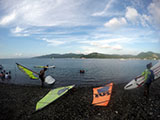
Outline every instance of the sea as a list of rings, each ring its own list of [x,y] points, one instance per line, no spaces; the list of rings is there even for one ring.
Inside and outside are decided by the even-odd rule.
[[[3,80],[5,81],[0,80],[0,82],[7,83],[25,85],[38,86],[42,85],[40,80],[32,80],[26,75],[21,71],[18,69],[16,63],[22,64],[24,66],[34,71],[39,72],[43,68],[37,68],[33,67],[36,66],[55,65],[55,68],[51,68],[46,71],[45,76],[50,75],[56,80],[55,85],[51,85],[55,87],[61,86],[70,85],[74,84],[78,86],[97,86],[104,85],[111,82],[114,82],[114,84],[127,83],[133,79],[138,75],[140,75],[146,68],[146,63],[147,65],[150,61],[154,65],[159,61],[155,60],[144,60],[114,59],[86,59],[64,58],[45,59],[39,58],[41,59],[35,58],[29,58],[25,59],[0,59],[0,63],[4,68],[5,72],[11,71],[11,77],[13,77],[9,80]],[[84,74],[80,73],[80,70],[84,70],[85,72]]]

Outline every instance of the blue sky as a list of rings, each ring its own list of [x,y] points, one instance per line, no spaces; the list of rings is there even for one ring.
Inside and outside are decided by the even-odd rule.
[[[141,52],[153,51],[154,52],[160,53],[160,0],[0,0],[0,46],[1,50],[0,54],[0,58],[9,58],[30,57],[54,53],[82,53],[87,54],[92,52],[96,52],[108,54],[131,54],[135,55]]]

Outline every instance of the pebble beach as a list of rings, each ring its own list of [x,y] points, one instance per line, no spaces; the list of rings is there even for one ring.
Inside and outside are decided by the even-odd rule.
[[[96,106],[92,105],[93,93],[92,88],[100,86],[92,86],[86,87],[77,86],[55,101],[43,109],[37,112],[35,112],[36,103],[42,98],[52,89],[47,87],[43,88],[39,86],[30,86],[20,85],[8,84],[0,83],[0,120],[136,120],[134,119],[141,120],[156,120],[160,119],[160,79],[153,82],[150,88],[150,94],[149,98],[143,97],[144,86],[136,89],[126,91],[122,88],[126,85],[126,83],[120,84],[114,84],[113,87],[111,98],[109,102],[108,106],[104,107]]]

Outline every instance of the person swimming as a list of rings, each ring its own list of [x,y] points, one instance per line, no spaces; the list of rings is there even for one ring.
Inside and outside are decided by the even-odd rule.
[[[80,70],[80,73],[85,73],[85,70]]]

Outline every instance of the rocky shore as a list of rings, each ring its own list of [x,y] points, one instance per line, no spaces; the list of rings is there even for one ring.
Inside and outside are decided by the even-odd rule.
[[[42,88],[39,86],[25,86],[6,84],[0,83],[0,120],[156,120],[160,119],[160,79],[159,79],[152,83],[150,90],[150,95],[148,99],[143,96],[143,92],[144,88],[143,87],[129,91],[125,91],[123,88],[125,84],[114,84],[111,99],[107,107],[98,107],[91,104],[93,99],[92,94],[93,93],[92,88],[98,86],[86,87],[79,87],[77,86],[66,94],[45,108],[40,111],[36,112],[35,111],[36,104],[41,98],[47,94],[50,88]]]

